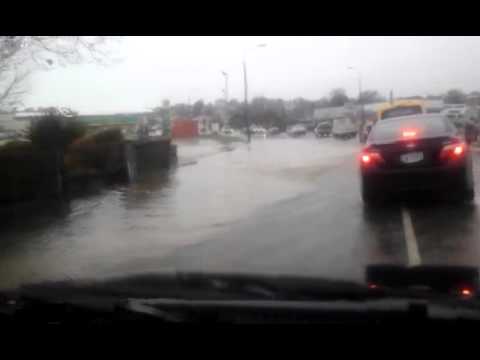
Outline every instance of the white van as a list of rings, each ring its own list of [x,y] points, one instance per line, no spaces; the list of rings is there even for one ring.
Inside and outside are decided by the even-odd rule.
[[[332,136],[336,138],[347,139],[352,138],[356,136],[358,131],[357,127],[354,121],[347,117],[334,118],[333,123],[332,132]]]

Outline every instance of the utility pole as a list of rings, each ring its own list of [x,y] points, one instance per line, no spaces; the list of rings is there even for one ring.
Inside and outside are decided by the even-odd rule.
[[[247,73],[246,62],[244,59],[243,63],[244,81],[244,121],[247,128],[246,127],[247,135],[247,140],[249,144],[251,140],[251,131],[249,122],[248,117],[248,109],[247,111],[248,103],[248,92]]]
[[[224,88],[225,101],[228,102],[228,76],[229,76],[227,72],[222,71],[222,73],[225,78],[225,90]]]
[[[247,140],[249,144],[251,141],[251,134],[250,123],[248,117],[248,90],[247,75],[246,54],[244,50],[243,68],[244,78],[244,107],[245,105],[244,112],[244,118],[245,124],[247,127]],[[262,48],[266,47],[266,44],[259,44],[255,46],[258,48]]]
[[[360,125],[359,129],[364,129],[365,125],[364,108],[364,104],[362,97],[362,80],[360,71],[356,68],[349,65],[348,70],[353,70],[357,72],[358,80],[358,89],[359,93],[358,98],[358,102],[360,106]]]
[[[358,78],[359,96],[359,103],[361,107],[361,119],[362,129],[365,125],[364,112],[364,103],[362,97],[362,81],[360,72],[358,70]]]
[[[392,106],[394,101],[393,96],[393,90],[390,90],[390,103]]]

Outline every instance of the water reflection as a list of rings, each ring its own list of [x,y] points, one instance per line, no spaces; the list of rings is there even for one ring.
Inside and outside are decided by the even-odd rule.
[[[477,206],[473,203],[454,203],[434,201],[430,203],[422,202],[416,202],[409,205],[410,210],[415,219],[414,226],[417,239],[419,243],[419,249],[422,255],[422,262],[428,264],[450,264],[454,265],[458,264],[478,266],[478,259],[480,255],[480,245],[478,241],[478,228],[480,225],[480,218]]]
[[[363,238],[368,242],[369,248],[369,263],[404,263],[406,257],[403,230],[401,226],[401,218],[400,207],[394,203],[388,203],[378,207],[363,206],[363,217],[365,229],[365,235]]]
[[[175,178],[176,168],[171,169],[150,171],[142,174],[137,177],[136,181],[129,186],[118,189],[121,195],[120,197],[126,209],[129,210],[141,208],[147,206],[149,203],[158,201],[161,198],[168,200],[178,183]]]
[[[11,286],[24,282],[80,277],[100,277],[142,271],[179,247],[207,239],[229,224],[250,214],[258,208],[316,188],[315,179],[321,174],[321,170],[342,156],[348,156],[356,149],[357,143],[318,142],[314,139],[280,139],[270,140],[253,141],[249,148],[243,145],[226,146],[213,141],[183,142],[178,144],[179,166],[169,170],[157,171],[142,175],[133,183],[110,185],[92,188],[81,196],[73,198],[62,207],[59,213],[49,213],[43,207],[35,218],[18,218],[16,223],[3,230],[0,248],[0,262],[2,269],[0,276],[0,287]]]

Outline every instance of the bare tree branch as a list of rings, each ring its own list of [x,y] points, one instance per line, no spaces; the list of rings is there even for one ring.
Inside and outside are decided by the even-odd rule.
[[[100,65],[108,65],[108,52],[102,49],[110,38],[98,36],[83,37],[79,36],[0,36],[0,109],[7,104],[17,103],[26,92],[23,88],[24,82],[31,71],[51,69],[60,66],[83,63],[92,63]]]
[[[20,102],[22,96],[28,92],[24,87],[24,82],[30,73],[26,72],[22,73],[15,71],[10,78],[0,83],[0,108],[6,106],[11,106]]]

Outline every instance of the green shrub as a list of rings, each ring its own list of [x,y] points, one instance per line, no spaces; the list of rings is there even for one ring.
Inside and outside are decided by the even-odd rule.
[[[93,134],[94,141],[98,144],[122,142],[124,138],[121,129],[117,128],[109,128],[111,129],[106,129]]]
[[[26,137],[34,146],[46,149],[53,149],[64,150],[73,142],[77,139],[82,137],[86,132],[87,128],[85,124],[77,119],[63,116],[54,112],[48,112],[37,120],[34,120],[26,132]]]
[[[111,161],[121,155],[120,151],[121,147],[117,146],[122,143],[124,139],[122,132],[120,128],[110,128],[106,129],[102,129],[78,139],[72,144],[68,148],[65,158],[66,167],[68,172],[73,172],[80,169],[93,169],[103,171],[108,168]]]

